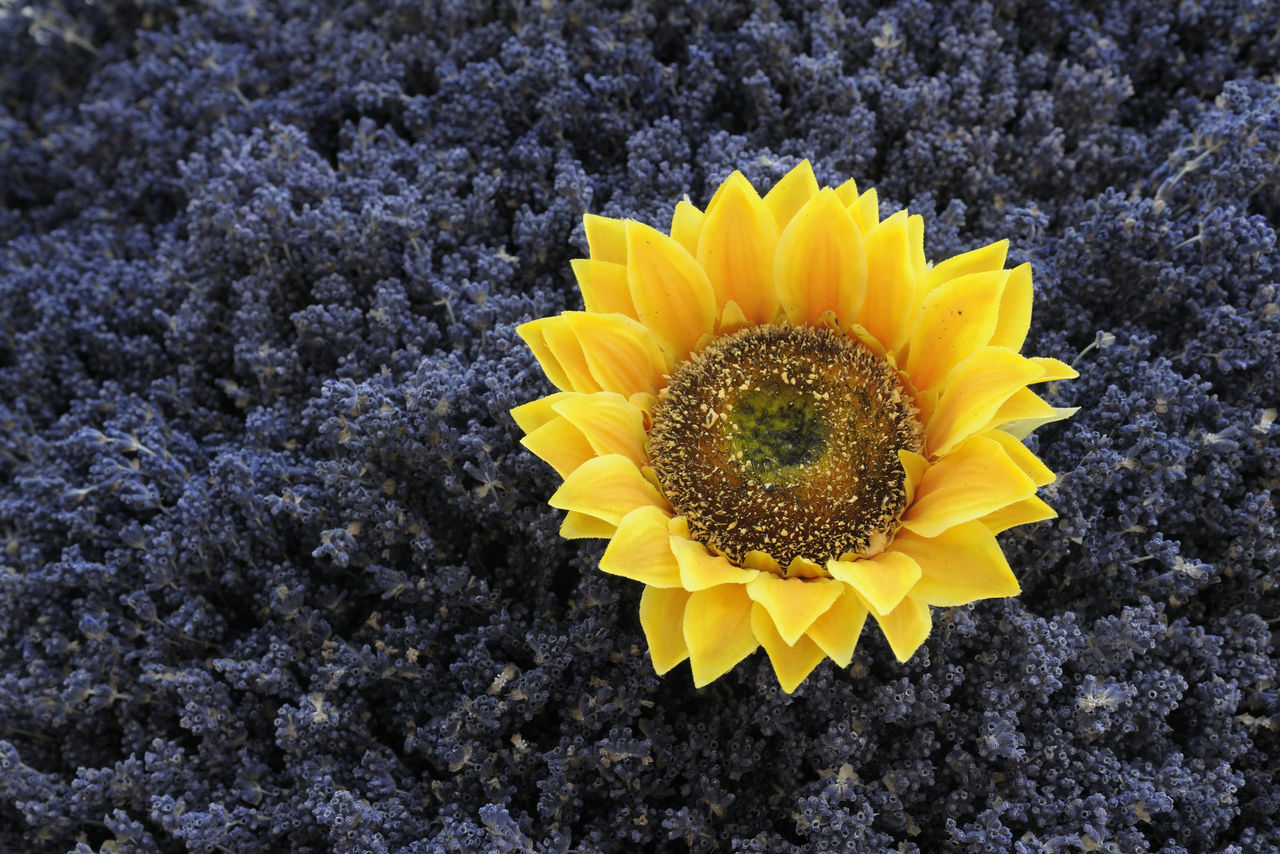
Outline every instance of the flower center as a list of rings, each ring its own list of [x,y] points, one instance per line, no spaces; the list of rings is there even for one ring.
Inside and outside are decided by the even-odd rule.
[[[785,569],[796,556],[823,565],[827,559],[872,553],[883,546],[906,506],[905,477],[898,450],[922,451],[922,432],[912,403],[900,386],[895,369],[854,340],[830,329],[781,326],[757,326],[717,339],[677,369],[654,412],[649,448],[652,466],[669,501],[687,519],[692,536],[741,565],[752,550],[767,553]]]

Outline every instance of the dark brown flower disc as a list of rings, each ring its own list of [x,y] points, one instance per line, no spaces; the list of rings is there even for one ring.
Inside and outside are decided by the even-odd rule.
[[[892,531],[905,507],[905,477],[898,450],[921,451],[921,431],[912,402],[902,389],[894,369],[855,340],[830,329],[758,325],[715,340],[677,369],[655,410],[649,441],[650,460],[663,490],[678,513],[686,516],[692,536],[740,565],[751,550],[766,552],[784,568],[798,555],[822,565],[828,559],[868,552]]]

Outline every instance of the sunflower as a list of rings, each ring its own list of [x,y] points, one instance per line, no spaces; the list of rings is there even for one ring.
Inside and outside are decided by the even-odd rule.
[[[653,665],[660,675],[688,658],[696,687],[706,686],[763,645],[783,690],[792,692],[824,657],[847,667],[869,614],[899,661],[907,661],[931,631],[931,609],[1014,595],[1021,589],[995,538],[1003,530],[1056,515],[1035,493],[1055,476],[1020,440],[1035,427],[1073,412],[1050,406],[1027,386],[1076,376],[1060,360],[1020,356],[1033,305],[1030,265],[1005,269],[1006,240],[929,265],[924,256],[922,218],[903,210],[881,220],[875,190],[860,192],[853,181],[821,189],[805,160],[762,197],[739,172],[728,177],[702,212],[686,199],[676,205],[669,235],[636,221],[585,216],[590,258],[571,263],[586,309],[534,320],[517,329],[558,392],[513,409],[527,448],[552,466],[565,481],[548,501],[564,512],[563,537],[606,539],[600,570],[643,583],[639,610]]]

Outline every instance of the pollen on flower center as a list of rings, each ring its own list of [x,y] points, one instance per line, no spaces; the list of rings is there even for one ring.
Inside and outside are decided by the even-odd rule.
[[[669,501],[687,519],[692,536],[741,565],[751,551],[765,552],[784,568],[798,556],[822,565],[828,559],[869,553],[890,534],[906,505],[905,476],[897,453],[901,450],[920,452],[922,429],[892,367],[855,341],[831,329],[759,325],[716,340],[677,369],[654,412],[649,447],[652,466]]]

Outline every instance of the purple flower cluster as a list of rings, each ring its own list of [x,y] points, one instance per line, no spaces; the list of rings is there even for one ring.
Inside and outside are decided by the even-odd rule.
[[[1275,496],[1280,480],[1280,267],[1275,224],[1280,221],[1280,12],[1273,3],[1016,2],[549,2],[34,0],[0,6],[0,851],[28,852],[957,851],[1267,852],[1280,850],[1280,579]],[[1082,376],[1049,392],[1081,413],[1038,434],[1037,451],[1062,477],[1045,492],[1060,517],[1001,537],[1025,594],[941,613],[927,646],[904,666],[870,627],[848,671],[822,665],[794,695],[781,694],[761,655],[699,692],[684,669],[654,677],[637,620],[637,588],[595,571],[601,545],[558,538],[554,473],[522,451],[508,409],[548,390],[514,325],[578,305],[567,261],[585,253],[584,211],[661,223],[684,192],[698,203],[734,168],[765,187],[805,156],[828,184],[850,176],[926,216],[931,258],[1011,237],[1014,260],[1033,263],[1037,292],[1029,350],[1075,362]]]

